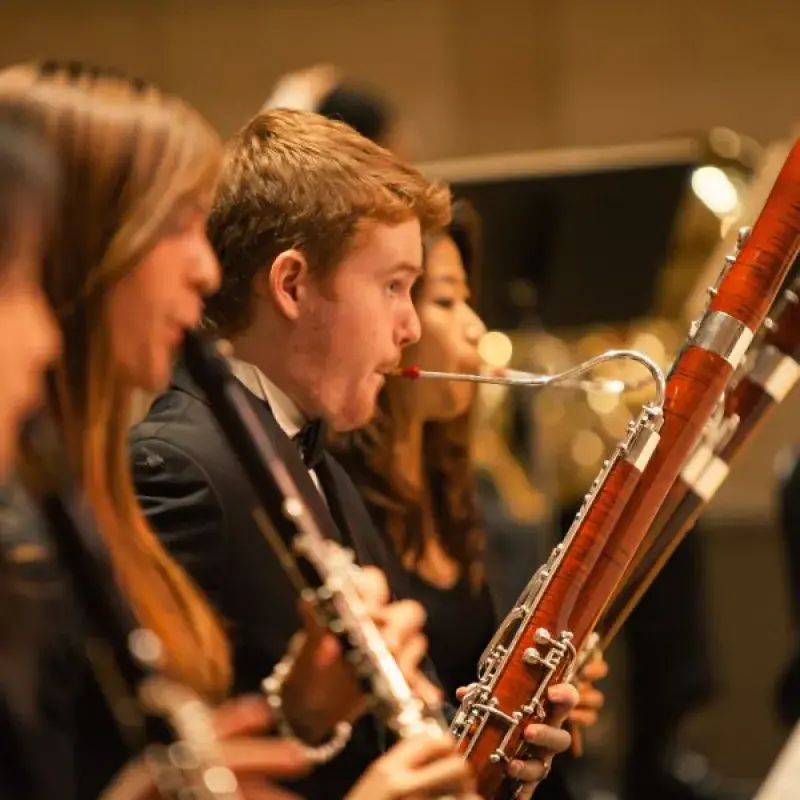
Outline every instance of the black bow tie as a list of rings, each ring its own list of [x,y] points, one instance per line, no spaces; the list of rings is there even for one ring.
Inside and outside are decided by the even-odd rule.
[[[321,460],[324,450],[326,432],[324,423],[320,418],[306,423],[296,435],[291,439],[299,446],[304,463],[310,469],[315,469]]]

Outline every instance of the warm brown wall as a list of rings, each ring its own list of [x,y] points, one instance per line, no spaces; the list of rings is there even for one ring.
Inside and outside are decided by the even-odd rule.
[[[259,106],[278,74],[321,60],[331,61],[386,88],[418,130],[420,158],[508,149],[626,141],[723,123],[765,139],[779,135],[800,115],[800,68],[795,39],[798,15],[796,0],[648,0],[296,0],[2,0],[0,7],[0,52],[6,63],[38,56],[75,56],[115,64],[153,78],[199,105],[222,131],[228,134]]]

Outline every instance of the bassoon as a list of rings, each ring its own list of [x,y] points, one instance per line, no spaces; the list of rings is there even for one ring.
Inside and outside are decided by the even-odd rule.
[[[551,707],[546,692],[551,685],[571,679],[579,665],[578,657],[602,615],[665,498],[771,306],[800,248],[800,146],[794,145],[749,236],[723,268],[700,318],[692,325],[688,339],[670,371],[662,408],[657,401],[646,405],[598,476],[563,541],[554,549],[547,563],[538,571],[481,659],[477,681],[468,688],[451,728],[476,774],[479,792],[486,798],[495,798],[506,782],[505,766],[512,758],[525,758],[523,731],[528,723],[546,721]]]
[[[670,490],[643,542],[630,565],[608,609],[596,630],[598,649],[606,648],[625,622],[645,593],[726,479],[733,463],[769,416],[788,395],[800,376],[800,276],[795,276],[776,303],[765,323],[760,341],[753,346],[734,385],[726,392],[720,415],[713,417]]]

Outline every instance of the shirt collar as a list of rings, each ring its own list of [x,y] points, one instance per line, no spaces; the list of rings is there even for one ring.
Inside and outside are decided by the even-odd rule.
[[[295,402],[282,390],[278,387],[257,367],[249,363],[233,357],[228,357],[228,362],[234,376],[257,397],[267,403],[272,411],[278,424],[289,438],[293,438],[305,424],[307,420]]]

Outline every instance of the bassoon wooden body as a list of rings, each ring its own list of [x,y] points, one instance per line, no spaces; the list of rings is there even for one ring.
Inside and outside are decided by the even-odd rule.
[[[731,466],[771,413],[788,395],[800,377],[800,275],[782,294],[765,325],[764,334],[747,359],[747,367],[725,397],[721,418],[710,423],[669,492],[596,632],[600,649],[608,646],[650,586],[728,476]]]
[[[474,769],[481,795],[495,798],[505,783],[505,764],[524,753],[523,731],[527,724],[549,718],[548,687],[572,677],[582,648],[598,622],[666,496],[772,304],[800,247],[800,146],[794,146],[750,235],[724,267],[703,315],[694,323],[688,340],[670,372],[662,407],[658,402],[646,406],[598,477],[566,536],[534,578],[480,660],[478,681],[470,686],[451,728]]]

